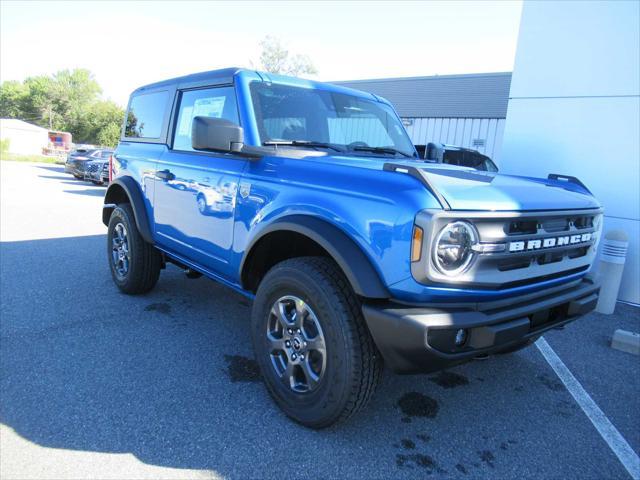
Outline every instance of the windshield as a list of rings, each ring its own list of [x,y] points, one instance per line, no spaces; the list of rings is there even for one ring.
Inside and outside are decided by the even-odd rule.
[[[345,152],[356,154],[394,155],[395,151],[406,156],[415,156],[414,148],[398,118],[392,108],[383,103],[354,96],[322,90],[295,87],[257,82],[252,82],[251,91],[257,124],[262,144],[277,143],[292,143],[296,146],[304,146],[304,142],[311,143],[311,147],[321,147],[323,143],[335,147]]]
[[[443,163],[473,168],[477,170],[493,172],[497,172],[498,170],[493,161],[488,157],[477,152],[460,150],[448,150],[444,152]]]

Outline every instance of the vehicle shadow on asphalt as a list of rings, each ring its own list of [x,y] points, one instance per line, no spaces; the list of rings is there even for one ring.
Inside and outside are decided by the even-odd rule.
[[[287,419],[270,400],[253,362],[249,329],[250,303],[243,297],[205,279],[189,280],[174,266],[164,271],[156,288],[145,296],[120,295],[111,280],[105,257],[105,235],[94,236],[1,243],[2,319],[0,326],[0,421],[28,440],[42,446],[61,449],[132,454],[145,463],[167,467],[211,470],[227,478],[282,478],[289,462],[297,462],[292,477],[308,476],[333,477],[423,478],[427,474],[482,478],[509,477],[519,471],[526,454],[528,471],[538,477],[575,476],[586,471],[594,477],[623,475],[600,448],[587,454],[575,448],[575,440],[594,434],[562,385],[533,349],[463,366],[449,372],[428,376],[397,376],[387,373],[371,405],[347,423],[318,432],[301,427]]]
[[[64,190],[64,193],[68,193],[70,194],[90,196],[103,197],[105,196],[105,189],[97,188],[93,188],[95,189],[73,190]],[[95,187],[99,187],[97,184]]]
[[[51,166],[37,165],[37,168],[50,171],[59,173],[63,173],[65,168],[64,165],[57,165]]]
[[[104,185],[98,185],[86,180],[82,179],[75,179],[70,175],[61,176],[43,175],[38,175],[39,178],[54,180],[58,180],[59,184],[78,186],[77,185],[91,186],[98,187]],[[67,190],[66,189],[65,193],[78,193]]]
[[[58,180],[63,180],[65,184],[70,179],[69,175],[61,176],[63,175],[52,176],[54,175],[38,175],[39,178],[49,179]]]

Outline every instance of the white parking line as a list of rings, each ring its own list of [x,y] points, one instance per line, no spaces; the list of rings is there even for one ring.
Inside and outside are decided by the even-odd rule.
[[[593,400],[543,337],[536,341],[536,346],[592,423],[602,437],[634,480],[640,480],[640,459],[628,443]]]

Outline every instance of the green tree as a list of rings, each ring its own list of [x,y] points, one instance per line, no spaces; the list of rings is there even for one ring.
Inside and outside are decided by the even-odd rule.
[[[86,117],[89,112],[101,93],[101,89],[89,71],[84,69],[77,69],[72,71],[64,70],[57,73],[53,76],[53,80],[51,92],[54,110],[61,118],[61,124],[71,131],[76,131],[81,137],[86,137],[83,126],[87,121]]]
[[[27,90],[27,94],[24,99],[22,106],[23,115],[24,119],[42,126],[46,128],[60,129],[64,122],[61,113],[56,110],[56,103],[55,105],[53,78],[46,76],[28,77],[24,82],[24,85]]]
[[[299,54],[293,55],[286,49],[278,38],[271,36],[266,36],[260,43],[261,48],[260,61],[260,68],[266,71],[272,73],[296,76],[306,74],[310,75],[317,74],[317,70],[308,56]]]
[[[110,123],[103,127],[99,132],[97,136],[97,143],[102,146],[113,147],[117,146],[118,142],[120,138],[121,128],[119,124],[114,123]]]
[[[121,127],[125,111],[112,101],[99,101],[92,105],[89,110],[90,122],[92,129],[90,133],[90,138],[94,138],[96,143],[106,146],[116,146],[119,139]]]
[[[71,132],[76,143],[98,143],[111,146],[117,142],[124,112],[115,102],[100,100],[101,89],[91,73],[86,69],[62,70],[51,76],[41,76],[29,77],[22,83],[13,81],[5,82],[0,85],[0,117],[16,118],[40,125],[46,128]]]
[[[70,125],[70,130],[74,135],[77,143],[96,143],[98,134],[102,128],[109,124],[114,122],[119,124],[122,120],[123,112],[116,104],[110,101],[105,101],[99,100],[85,106],[76,113],[71,120]]]
[[[15,81],[5,81],[0,86],[0,118],[19,118],[23,116],[23,107],[28,91],[23,83]]]

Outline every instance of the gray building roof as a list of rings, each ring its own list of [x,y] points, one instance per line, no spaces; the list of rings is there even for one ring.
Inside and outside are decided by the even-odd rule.
[[[384,97],[392,103],[401,117],[428,118],[506,118],[511,78],[511,72],[497,73],[450,75],[419,77],[393,78],[330,82],[335,84],[369,92]]]

